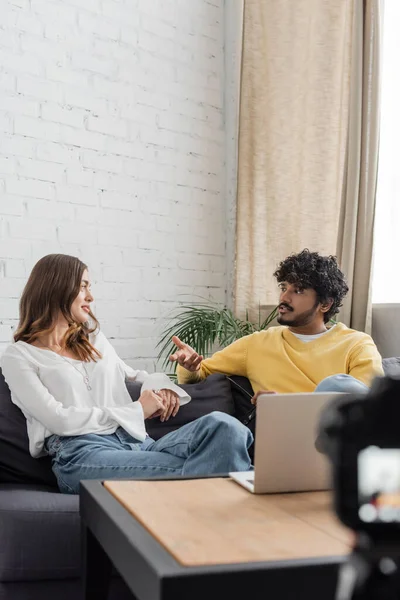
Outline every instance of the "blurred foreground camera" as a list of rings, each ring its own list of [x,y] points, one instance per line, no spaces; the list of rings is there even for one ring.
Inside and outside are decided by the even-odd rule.
[[[356,544],[353,553],[341,570],[337,594],[337,600],[357,599],[372,600],[400,599],[399,573],[400,555],[400,379],[386,377],[376,379],[370,391],[364,395],[345,395],[334,400],[322,413],[320,423],[320,433],[317,443],[319,449],[327,454],[332,461],[335,510],[340,520],[355,532]]]

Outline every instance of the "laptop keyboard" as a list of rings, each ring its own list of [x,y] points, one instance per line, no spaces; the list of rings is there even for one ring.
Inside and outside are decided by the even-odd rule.
[[[246,482],[254,485],[254,483],[255,471],[254,470],[250,473],[249,474],[247,479],[246,477]]]

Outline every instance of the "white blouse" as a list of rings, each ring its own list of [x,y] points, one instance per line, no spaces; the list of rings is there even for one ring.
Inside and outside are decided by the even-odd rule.
[[[119,425],[135,438],[142,441],[146,438],[143,409],[140,402],[133,402],[125,385],[125,378],[142,383],[141,391],[148,389],[171,389],[179,395],[181,405],[188,403],[191,397],[179,387],[172,383],[168,376],[162,373],[149,374],[145,371],[134,370],[121,360],[102,332],[90,337],[91,342],[101,354],[103,358],[88,363],[61,356],[50,350],[39,348],[21,341],[16,342],[8,347],[1,358],[1,365],[5,379],[11,391],[12,400],[21,410],[26,418],[30,452],[33,457],[43,456],[43,445],[46,438],[53,434],[64,436],[74,436],[92,433],[103,434],[113,434]],[[87,374],[89,381],[88,386],[84,380]]]

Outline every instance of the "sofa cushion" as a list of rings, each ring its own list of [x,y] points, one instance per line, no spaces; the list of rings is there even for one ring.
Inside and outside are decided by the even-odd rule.
[[[245,376],[227,376],[228,382],[229,380],[235,409],[235,415],[242,423],[249,415],[249,413],[253,411],[254,407],[251,403],[251,399],[254,394],[254,392],[250,382]]]
[[[57,484],[51,468],[51,462],[49,457],[37,458],[32,458],[29,452],[29,445],[25,418],[19,408],[12,403],[9,389],[0,370],[0,483],[8,482],[23,483],[31,483],[51,486],[57,489]]]
[[[389,357],[391,358],[387,358],[383,359],[383,367],[385,375],[389,376],[400,377],[400,357]]]
[[[1,534],[0,555],[0,581],[16,581],[50,579],[61,579],[79,576],[81,567],[80,540],[79,496],[66,495],[55,492],[47,486],[36,486],[0,484],[0,530]]]

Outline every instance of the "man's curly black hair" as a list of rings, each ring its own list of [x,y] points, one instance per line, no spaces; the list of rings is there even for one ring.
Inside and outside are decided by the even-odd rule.
[[[342,305],[342,301],[349,289],[346,283],[344,275],[338,266],[336,256],[322,256],[317,252],[312,252],[307,248],[297,254],[293,254],[288,257],[279,264],[278,269],[274,272],[274,276],[279,283],[285,281],[292,284],[298,284],[302,289],[311,288],[316,291],[319,302],[323,303],[333,301],[331,308],[324,315],[324,323],[328,322],[331,318],[339,312],[339,309]]]

